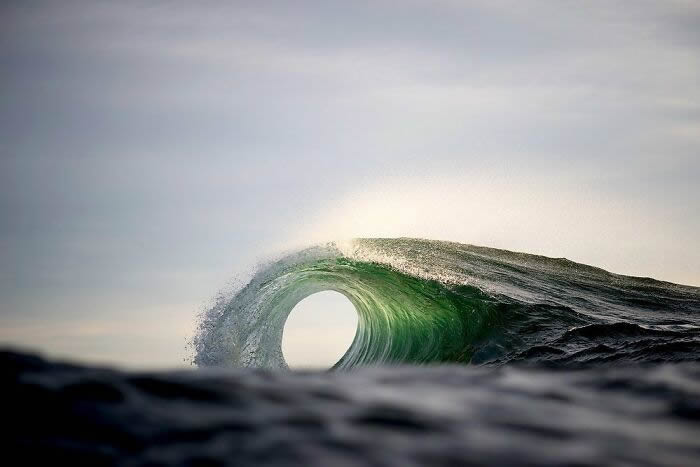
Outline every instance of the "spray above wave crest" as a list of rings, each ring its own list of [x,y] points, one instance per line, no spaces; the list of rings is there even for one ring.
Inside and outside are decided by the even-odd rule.
[[[570,261],[448,242],[410,239],[357,239],[350,242],[317,246],[296,252],[260,269],[248,284],[229,299],[222,299],[204,316],[194,341],[197,365],[287,368],[281,349],[282,334],[287,317],[297,303],[313,293],[330,290],[345,294],[358,312],[358,329],[352,344],[335,368],[344,368],[372,364],[416,364],[454,362],[499,364],[518,361],[563,365],[628,361],[677,361],[697,359],[700,349],[700,289],[647,279],[622,276]]]

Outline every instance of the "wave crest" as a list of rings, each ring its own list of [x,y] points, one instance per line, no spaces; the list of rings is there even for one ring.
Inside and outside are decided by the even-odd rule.
[[[682,340],[681,351],[665,355],[635,354],[634,360],[692,360],[693,349],[700,350],[699,324],[700,294],[696,288],[612,274],[603,270],[569,261],[454,243],[409,239],[358,239],[348,243],[317,246],[293,253],[259,270],[249,283],[228,300],[222,300],[205,314],[195,338],[195,363],[199,365],[287,368],[281,349],[283,326],[295,305],[311,294],[327,290],[339,292],[348,298],[358,312],[358,328],[352,345],[334,368],[345,368],[373,364],[416,364],[454,362],[493,363],[528,360],[551,363],[587,363],[587,350],[596,349],[595,357],[616,362],[627,358],[624,347],[611,346],[607,336],[620,334],[620,329],[644,328],[650,332],[627,333],[638,339],[654,339],[654,347]],[[671,330],[667,324],[671,316],[679,327]],[[597,329],[596,333],[579,331]]]

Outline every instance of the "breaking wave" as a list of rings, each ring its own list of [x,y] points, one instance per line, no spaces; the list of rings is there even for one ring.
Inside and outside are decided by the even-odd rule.
[[[337,291],[348,298],[358,313],[358,327],[352,345],[334,367],[340,369],[366,365],[465,363],[500,365],[514,361],[559,366],[572,366],[618,362],[661,362],[697,360],[700,353],[700,289],[651,279],[624,276],[570,261],[450,242],[401,238],[397,239],[360,239],[311,247],[291,254],[260,269],[232,298],[222,299],[202,317],[194,343],[194,362],[201,366],[287,368],[281,349],[283,326],[294,306],[307,296],[322,291]]]

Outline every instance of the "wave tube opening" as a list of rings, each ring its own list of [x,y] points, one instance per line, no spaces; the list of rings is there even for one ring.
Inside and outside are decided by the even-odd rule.
[[[358,315],[354,306],[343,294],[333,291],[323,291],[312,294],[300,301],[291,311],[284,326],[282,341],[282,352],[287,365],[292,369],[328,369],[334,366],[345,354],[350,347],[356,334],[358,326]]]

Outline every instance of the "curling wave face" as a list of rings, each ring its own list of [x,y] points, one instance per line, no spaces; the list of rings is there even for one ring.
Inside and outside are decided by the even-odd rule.
[[[194,362],[201,366],[287,368],[281,349],[282,334],[287,317],[296,304],[309,295],[328,289],[346,295],[358,312],[358,328],[352,345],[334,368],[384,364],[470,363],[491,364],[526,362],[563,366],[625,362],[658,362],[696,360],[700,354],[700,289],[643,278],[628,277],[565,260],[449,242],[402,239],[363,239],[312,247],[289,255],[260,269],[248,284],[229,299],[222,299],[204,315],[194,342]]]

